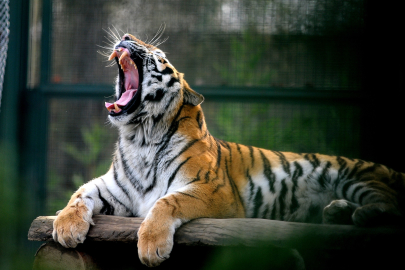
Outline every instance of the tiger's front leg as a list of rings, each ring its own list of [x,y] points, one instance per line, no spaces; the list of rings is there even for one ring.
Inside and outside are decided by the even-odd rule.
[[[173,237],[176,229],[184,223],[197,218],[207,217],[216,218],[244,217],[244,211],[241,202],[233,196],[232,192],[216,192],[211,189],[199,186],[185,190],[179,191],[167,195],[158,200],[150,211],[141,225],[138,232],[138,254],[142,263],[150,267],[156,267],[168,258],[173,247]]]
[[[79,243],[83,243],[86,238],[90,225],[94,225],[92,218],[94,205],[93,199],[86,194],[86,187],[84,186],[73,194],[67,206],[61,211],[59,213],[53,224],[53,232],[52,234],[54,241],[59,242],[63,246],[67,248],[75,248]]]
[[[112,169],[107,174],[99,178],[97,178],[87,183],[77,190],[72,196],[66,207],[61,211],[60,211],[53,224],[53,231],[52,235],[55,242],[59,242],[63,246],[67,248],[75,248],[79,243],[83,243],[86,238],[90,225],[94,225],[92,218],[93,215],[98,214],[111,214],[123,216],[129,216],[132,214],[129,209],[118,203],[117,202],[107,186],[113,176]]]

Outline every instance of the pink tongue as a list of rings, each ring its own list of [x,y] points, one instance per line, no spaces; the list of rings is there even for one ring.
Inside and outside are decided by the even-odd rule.
[[[133,97],[135,94],[137,90],[138,89],[127,89],[122,95],[119,100],[116,101],[116,104],[121,107],[125,106]],[[105,102],[105,105],[108,110],[112,110],[116,108],[115,107],[113,103],[111,103]],[[115,112],[117,112],[116,110]]]

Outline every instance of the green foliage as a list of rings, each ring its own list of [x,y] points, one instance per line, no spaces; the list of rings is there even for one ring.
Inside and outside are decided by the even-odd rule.
[[[243,85],[250,86],[269,85],[272,79],[276,74],[275,70],[270,69],[269,65],[263,64],[266,60],[266,54],[267,46],[264,46],[263,41],[264,36],[256,34],[254,30],[249,30],[242,33],[240,37],[231,36],[229,62],[225,65],[219,62],[214,63],[214,68],[225,82],[229,85],[235,85],[239,86]]]
[[[97,176],[97,173],[106,168],[106,163],[110,163],[110,161],[100,161],[103,150],[106,144],[111,137],[101,125],[96,123],[90,128],[81,128],[81,136],[85,146],[84,148],[80,148],[72,144],[66,143],[63,148],[66,153],[83,165],[87,166],[90,171],[89,176],[92,178]],[[77,176],[76,181],[77,183]]]
[[[49,174],[48,189],[53,191],[48,196],[48,209],[49,214],[55,214],[56,211],[63,209],[73,193],[81,186],[90,180],[98,176],[105,174],[111,163],[110,155],[106,155],[105,147],[112,144],[113,135],[112,137],[101,124],[95,123],[91,128],[85,127],[81,129],[81,136],[84,146],[79,148],[76,144],[66,143],[62,146],[62,150],[68,155],[78,162],[78,163],[86,169],[81,172],[75,172],[72,176],[67,189],[63,176],[54,170],[50,170]]]
[[[358,156],[356,145],[358,144],[359,134],[354,129],[352,133],[344,132],[350,123],[346,116],[341,114],[339,108],[331,106],[327,108],[308,107],[303,110],[298,111],[282,109],[275,104],[257,103],[252,104],[241,102],[225,103],[217,104],[218,109],[215,113],[215,117],[208,120],[213,121],[208,124],[211,133],[218,138],[230,141],[272,150],[298,152],[305,153],[314,152],[332,155],[342,155],[354,157]]]

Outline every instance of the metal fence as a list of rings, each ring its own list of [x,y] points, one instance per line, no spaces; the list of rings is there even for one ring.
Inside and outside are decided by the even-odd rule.
[[[8,45],[9,25],[9,1],[7,0],[1,0],[0,3],[0,112],[1,110],[1,101],[3,86],[4,75],[6,62]]]

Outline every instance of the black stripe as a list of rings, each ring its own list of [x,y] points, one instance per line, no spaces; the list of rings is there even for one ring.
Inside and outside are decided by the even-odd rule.
[[[282,165],[284,171],[290,176],[291,176],[290,165],[286,158],[284,154],[278,151],[271,151],[278,156]]]
[[[173,73],[173,69],[169,68],[171,67],[166,66],[166,68],[162,71],[158,73],[161,73],[163,75],[172,74]]]
[[[201,111],[200,109],[197,113],[196,118],[196,120],[198,124],[200,130],[202,129],[203,121],[203,120],[201,116]]]
[[[221,140],[222,143],[221,143],[224,147],[228,149],[229,153],[229,163],[232,164],[232,152],[231,147],[230,147],[228,142]]]
[[[168,168],[175,159],[176,159],[182,154],[195,144],[197,142],[201,140],[199,139],[195,139],[191,141],[186,144],[183,148],[184,149],[181,149],[179,153],[167,162],[165,163],[167,163],[166,168]]]
[[[215,188],[212,192],[212,194],[216,193],[221,187],[225,186],[226,182],[225,176],[221,179],[222,181],[222,183],[221,184],[217,184],[215,187]],[[225,161],[226,172],[225,170],[226,175],[228,178],[228,180],[232,178],[231,177],[228,173],[228,167],[227,160],[225,157],[224,163]],[[209,176],[206,173],[206,181],[208,181],[207,177]],[[218,171],[219,167],[218,166],[216,173],[218,173]],[[231,191],[235,194],[233,195],[236,195],[233,190]],[[211,182],[213,183],[212,179]],[[217,177],[216,179],[218,179]]]
[[[267,216],[269,211],[269,207],[270,206],[266,205],[265,209],[262,215],[261,214],[261,218],[266,219],[267,219]]]
[[[328,171],[332,165],[331,162],[328,161],[323,169],[321,174],[320,175],[318,179],[318,182],[323,189],[325,189],[326,185],[326,183],[330,183],[330,177],[328,173]]]
[[[174,171],[171,176],[170,176],[168,181],[168,185],[167,189],[169,189],[170,185],[171,187],[172,182],[174,179],[180,168],[190,159],[191,159],[191,156],[189,157],[181,163],[178,166]]]
[[[109,190],[104,180],[105,179],[100,178],[105,187],[106,192],[108,193],[110,198],[116,202],[114,203],[120,204],[124,209],[125,207],[126,212],[127,212],[135,216],[136,216],[127,206],[112,194]]]
[[[121,184],[118,178],[117,171],[115,164],[114,162],[113,169],[113,178],[118,187],[120,188],[127,197],[129,201],[131,201],[128,190]]]
[[[356,180],[350,179],[352,180],[346,180],[346,181],[343,185],[341,189],[342,189],[342,194],[343,198],[350,199],[347,196],[347,192],[350,187],[355,183],[358,181]]]
[[[280,220],[284,220],[285,210],[285,201],[288,190],[288,188],[286,184],[286,180],[284,178],[281,182],[281,186],[282,186],[279,197],[278,196],[279,206]]]
[[[133,117],[129,122],[128,120],[128,124],[136,124],[140,123],[142,119],[141,120],[142,116],[148,115],[147,114],[147,112],[143,111],[141,111]],[[143,110],[143,108],[140,108],[140,110]]]
[[[274,185],[275,181],[276,181],[275,176],[271,169],[271,165],[269,161],[260,149],[259,150],[262,160],[263,164],[264,174],[268,181],[270,190],[273,194],[275,193],[275,189]]]
[[[99,199],[102,201],[102,207],[100,211],[101,214],[110,215],[114,215],[114,207],[108,203],[108,201],[101,196],[101,193],[99,187],[96,185],[95,185],[98,191],[98,195]]]
[[[152,116],[153,124],[154,127],[160,122],[164,115],[164,113],[161,113],[156,116]]]
[[[290,214],[295,212],[299,207],[299,205],[296,197],[295,192],[298,186],[298,178],[302,176],[303,174],[303,170],[301,165],[296,161],[294,162],[295,168],[292,178],[293,185],[292,190],[292,195],[290,209]]]
[[[362,179],[364,175],[370,173],[374,173],[379,166],[380,168],[380,165],[378,164],[374,164],[370,166],[361,170],[356,173],[355,178],[359,180],[364,180],[366,179]],[[374,179],[374,175],[373,178],[367,180],[371,180]]]
[[[237,151],[239,152],[241,159],[242,165],[244,165],[244,160],[242,152],[240,147],[239,144],[236,143]]]
[[[249,170],[246,170],[246,176],[248,180],[249,188],[249,195],[248,202],[251,203],[253,199],[254,193],[254,186],[253,181],[249,172]]]
[[[366,190],[359,196],[358,203],[362,205],[364,205],[363,201],[365,197],[371,193],[375,192],[373,191],[375,190],[369,189],[367,190]]]
[[[161,142],[159,143],[159,147],[156,153],[156,160],[161,160],[163,156],[167,155],[167,152],[165,151],[169,144],[173,135],[176,133],[179,127],[180,121],[184,119],[184,117],[180,119],[177,118],[180,116],[183,106],[182,104],[181,106],[177,112],[167,132],[162,138]],[[152,190],[156,183],[157,179],[158,162],[155,162],[152,169],[153,169],[154,173],[152,183],[144,192],[148,192]]]
[[[152,102],[159,102],[164,96],[166,92],[165,89],[161,88],[157,88],[154,93],[148,93],[144,98],[144,100]]]
[[[239,199],[239,201],[242,205],[243,208],[243,201],[241,196],[240,195],[238,188],[237,188],[233,179],[229,172],[228,164],[226,158],[225,160],[225,166],[226,172],[229,182],[230,185],[232,189],[232,193],[234,194],[235,200]],[[239,207],[239,205],[236,205],[236,207]]]
[[[319,160],[316,156],[316,154],[306,154],[304,155],[304,159],[305,159],[310,162],[313,167],[313,169],[315,169],[320,165],[320,161]]]
[[[200,167],[200,170],[198,172],[196,177],[192,180],[185,185],[188,185],[201,180],[200,175],[202,169]]]
[[[205,178],[205,183],[208,183],[209,181],[210,170],[208,170],[205,175],[204,180]]]
[[[181,194],[182,194],[182,195],[190,197],[196,199],[201,200],[201,199],[190,194],[178,191],[175,192]]]
[[[255,218],[259,217],[259,210],[263,203],[263,197],[261,189],[261,187],[258,187],[258,188],[253,201],[254,203],[254,208],[253,217]]]
[[[179,81],[177,78],[173,77],[172,76],[168,83],[166,84],[168,88],[173,86],[176,82],[180,82]]]
[[[221,157],[221,147],[216,138],[214,136],[215,141],[217,145],[217,167],[220,167]]]
[[[129,167],[127,163],[127,161],[124,155],[121,144],[121,137],[119,137],[118,140],[118,148],[121,159],[121,164],[124,171],[125,177],[129,180],[131,184],[138,192],[142,192],[142,191],[144,187],[143,186],[136,178],[132,173],[132,168]]]
[[[152,79],[153,78],[155,78],[159,81],[162,81],[162,75],[157,75],[151,74]]]
[[[354,200],[356,196],[356,192],[357,194],[362,188],[366,188],[362,185],[361,184],[357,185],[354,189],[351,197],[351,201],[355,201]]]
[[[350,173],[347,177],[348,179],[352,179],[355,175],[359,169],[364,163],[364,161],[360,160],[359,159]]]
[[[271,209],[270,219],[272,220],[276,220],[276,207],[277,209],[276,205],[277,207],[276,203],[277,205],[277,200],[275,199],[272,205],[272,211]]]
[[[342,174],[343,170],[345,169],[347,165],[347,161],[344,160],[341,156],[337,156],[336,159],[338,163],[340,168],[339,167],[338,174],[338,179],[340,179],[344,177],[344,174]]]
[[[251,161],[251,167],[254,167],[254,154],[253,156],[254,150],[252,146],[247,146],[249,149]]]
[[[126,138],[128,139],[126,140],[133,141],[135,137],[135,134],[132,135]]]

